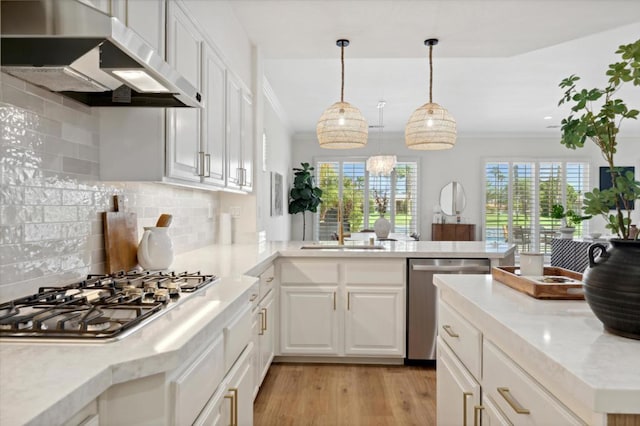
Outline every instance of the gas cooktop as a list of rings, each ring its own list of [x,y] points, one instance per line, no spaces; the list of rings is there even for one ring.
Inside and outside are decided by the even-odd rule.
[[[199,273],[151,272],[130,271],[107,275],[89,275],[84,281],[61,287],[43,287],[35,294],[0,304],[0,338],[66,339],[73,341],[106,341],[117,340],[131,333],[167,311],[201,289],[217,280],[216,275],[203,275]]]

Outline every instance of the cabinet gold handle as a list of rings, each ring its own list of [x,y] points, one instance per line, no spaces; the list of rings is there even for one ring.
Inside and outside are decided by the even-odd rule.
[[[333,292],[333,309],[335,312],[336,308],[336,292]]]
[[[204,177],[204,154],[206,154],[202,151],[198,151],[197,168],[197,175],[201,177]]]
[[[519,414],[530,414],[529,410],[521,406],[510,393],[509,388],[503,387],[498,387],[497,390],[499,393],[506,401],[515,412]]]
[[[467,426],[467,399],[468,397],[473,395],[473,393],[471,392],[463,392],[463,426]]]
[[[262,318],[263,318],[262,330],[263,332],[267,330],[267,308],[262,308],[261,311],[263,314]]]
[[[238,389],[236,388],[229,388],[229,390],[233,395],[232,411],[231,422],[231,426],[238,426]]]
[[[237,389],[233,388],[229,388],[229,392],[231,392],[231,395],[225,395],[224,397],[225,399],[229,399],[230,403],[230,426],[237,426]]]
[[[347,310],[350,310],[350,292],[348,292],[347,297]]]
[[[253,302],[258,296],[258,294],[252,294],[250,298],[250,302]]]
[[[257,313],[260,315],[260,330],[258,333],[258,335],[264,335],[264,313],[262,310]]]
[[[449,336],[453,338],[458,338],[459,336],[458,334],[453,331],[451,326],[449,325],[443,325],[442,327]]]
[[[268,283],[271,283],[274,279],[274,277],[270,277],[266,279],[267,284]]]
[[[481,405],[475,405],[474,408],[474,426],[480,426],[480,422],[479,419],[481,410],[482,410],[485,408]]]

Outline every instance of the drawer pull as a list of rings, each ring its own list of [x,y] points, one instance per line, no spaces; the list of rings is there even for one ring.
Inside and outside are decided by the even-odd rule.
[[[267,308],[262,308],[261,311],[262,314],[263,312],[262,319],[262,335],[267,329]]]
[[[258,294],[252,294],[250,298],[250,302],[253,302],[258,296]]]
[[[468,397],[473,395],[473,393],[469,392],[463,392],[463,426],[467,426],[467,399]]]
[[[272,277],[270,277],[266,279],[266,283],[271,283],[274,279],[273,275]]]
[[[350,310],[350,292],[348,292],[347,295],[347,310]]]
[[[458,334],[453,331],[451,326],[449,325],[443,325],[442,327],[449,336],[453,338],[458,338],[459,336]]]
[[[336,292],[333,292],[333,309],[335,312],[336,308]]]
[[[238,416],[238,388],[230,388],[229,391],[232,395],[225,395],[224,398],[230,400],[230,426],[238,426],[237,422]]]
[[[477,405],[475,406],[474,407],[474,426],[480,426],[480,422],[479,419],[481,410],[485,409],[483,408],[485,407],[481,405]]]
[[[265,314],[262,308],[258,313],[260,316],[260,330],[258,333],[258,335],[264,335],[264,329],[265,331],[264,324],[264,318]]]
[[[516,413],[521,414],[530,414],[530,411],[527,409],[522,407],[513,397],[510,393],[509,388],[503,387],[498,387],[497,390],[499,393],[507,402]]]

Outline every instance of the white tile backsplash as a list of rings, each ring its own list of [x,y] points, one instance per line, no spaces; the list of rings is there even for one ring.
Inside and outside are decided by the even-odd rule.
[[[142,236],[143,226],[153,226],[161,213],[168,213],[174,216],[169,232],[172,238],[175,252],[179,253],[214,243],[216,236],[216,222],[209,218],[209,206],[218,207],[220,198],[217,193],[153,183],[99,181],[99,151],[100,131],[99,109],[93,109],[0,73],[0,256],[0,301],[31,293],[41,286],[61,284],[82,279],[87,273],[103,273],[105,259],[102,212],[113,211],[113,194],[124,195],[125,209],[138,214],[138,237]]]

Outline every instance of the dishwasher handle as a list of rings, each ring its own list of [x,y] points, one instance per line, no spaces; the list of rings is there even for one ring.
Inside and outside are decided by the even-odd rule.
[[[412,270],[416,271],[427,272],[440,272],[444,273],[448,272],[483,273],[489,273],[488,267],[479,265],[455,265],[450,266],[444,265],[412,265]]]

